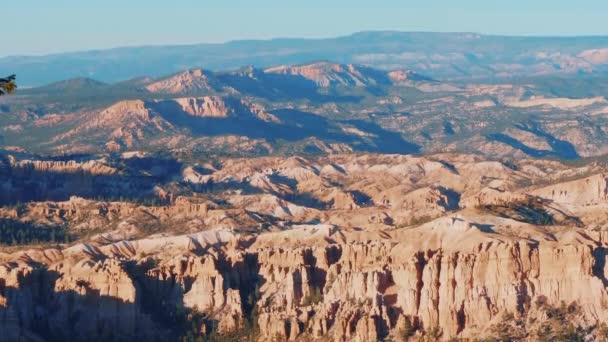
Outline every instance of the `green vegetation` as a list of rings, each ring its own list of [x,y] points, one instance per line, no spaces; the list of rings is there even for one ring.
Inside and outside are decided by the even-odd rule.
[[[399,331],[399,336],[401,340],[405,342],[409,341],[412,336],[414,336],[416,329],[409,319],[407,319],[406,318],[404,327]]]
[[[192,309],[181,307],[177,307],[171,315],[172,325],[177,331],[179,336],[178,340],[185,342],[220,342],[243,341],[256,341],[259,334],[258,319],[258,313],[256,304],[261,295],[259,285],[256,285],[255,289],[248,294],[244,306],[244,318],[239,323],[240,328],[231,332],[220,333],[218,330],[218,320],[206,313],[200,312],[196,307]]]
[[[608,335],[608,329],[605,324],[601,323],[596,326],[585,329],[576,324],[577,320],[581,313],[581,307],[575,302],[568,304],[564,302],[555,306],[548,303],[548,299],[544,296],[539,296],[534,303],[536,311],[528,313],[527,318],[523,317],[516,317],[511,313],[505,313],[500,321],[489,328],[490,336],[482,340],[488,342],[498,342],[531,340],[547,342],[550,341],[582,341],[589,340],[590,336],[594,335],[600,340],[604,340]]]
[[[423,224],[432,221],[434,218],[431,216],[427,215],[423,215],[418,217],[413,217],[408,224],[408,226],[415,226]]]
[[[5,78],[0,78],[0,96],[2,95],[9,94],[13,92],[17,89],[17,86],[15,80],[16,80],[16,76],[15,75],[11,75]]]
[[[494,215],[537,225],[565,225],[579,227],[583,224],[578,217],[566,216],[561,217],[555,216],[546,209],[544,200],[533,197],[529,197],[524,200],[515,201],[489,205],[480,205],[475,208],[479,210]]]
[[[599,324],[598,328],[597,335],[600,339],[604,341],[608,341],[608,324],[604,322],[603,322]]]
[[[314,287],[311,293],[302,299],[302,304],[300,305],[305,306],[314,305],[319,303],[323,301],[323,295],[322,291],[318,288]]]
[[[512,313],[504,313],[502,317],[500,322],[497,323],[490,328],[490,337],[484,340],[484,342],[500,342],[515,341],[524,339],[527,335],[525,328],[525,321],[521,318],[516,319]]]
[[[437,326],[436,326],[426,331],[422,341],[427,342],[434,342],[439,341],[441,340],[443,336],[443,332],[441,328]]]
[[[535,84],[536,89],[544,95],[550,97],[586,98],[600,96],[605,96],[608,92],[608,84],[605,77],[593,74],[583,75],[578,74],[577,77],[570,77],[566,75],[556,75],[538,76],[514,79],[511,83],[519,85]]]
[[[581,341],[585,340],[585,331],[580,327],[576,326],[573,322],[574,318],[580,313],[580,306],[575,302],[568,304],[561,302],[560,306],[552,306],[548,304],[537,301],[537,305],[546,312],[547,320],[541,323],[540,326],[536,332],[536,338],[540,341]]]
[[[439,217],[437,216],[425,215],[423,215],[419,216],[412,216],[408,222],[397,225],[397,228],[401,228],[418,226],[429,222]]]
[[[181,324],[181,336],[180,340],[185,342],[206,341],[207,337],[202,329],[206,325],[207,315],[199,311],[197,307],[190,309],[182,307],[177,307],[174,313],[175,317],[177,317]]]
[[[55,226],[39,226],[28,223],[5,219],[0,219],[0,245],[21,245],[30,244],[49,243],[53,244],[58,243],[68,243],[72,240],[69,234],[63,227]]]

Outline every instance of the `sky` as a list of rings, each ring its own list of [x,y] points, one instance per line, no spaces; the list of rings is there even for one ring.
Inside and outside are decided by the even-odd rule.
[[[297,0],[0,0],[3,30],[0,34],[0,56],[15,55],[35,55],[126,46],[205,43],[215,43],[241,39],[265,39],[281,37],[296,37],[309,38],[332,37],[370,30],[426,31],[441,32],[472,32],[490,34],[560,36],[589,35],[608,35],[608,1],[602,0]]]

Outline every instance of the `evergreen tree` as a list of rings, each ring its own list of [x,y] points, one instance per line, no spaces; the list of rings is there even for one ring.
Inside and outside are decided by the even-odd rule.
[[[17,89],[17,86],[15,81],[16,79],[16,75],[12,75],[5,78],[0,78],[0,96],[2,95],[9,94],[13,92]]]
[[[58,226],[38,226],[32,223],[15,221],[6,219],[0,219],[0,245],[20,245],[25,244],[48,243],[54,244],[57,243],[70,243],[70,237],[68,232],[64,227]]]

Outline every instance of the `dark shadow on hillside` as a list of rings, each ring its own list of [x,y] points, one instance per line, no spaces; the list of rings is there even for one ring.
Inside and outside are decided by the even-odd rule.
[[[9,181],[10,192],[6,192],[0,196],[0,205],[12,205],[29,202],[50,201],[68,201],[72,196],[105,201],[118,201],[122,200],[140,202],[157,198],[154,194],[154,187],[157,183],[150,178],[134,176],[98,175],[80,172],[76,173],[67,173],[51,171],[44,171],[30,170],[24,175],[12,175]]]
[[[583,227],[582,221],[577,217],[569,215],[563,212],[558,212],[559,215],[555,215],[549,210],[548,203],[540,202],[533,199],[529,199],[524,201],[517,201],[509,203],[490,205],[484,205],[477,207],[481,210],[494,215],[536,225],[564,225],[578,227]]]
[[[486,137],[490,140],[506,144],[510,146],[515,149],[519,150],[530,156],[534,157],[539,158],[545,157],[553,155],[553,152],[548,150],[541,150],[532,148],[509,136],[501,133],[491,134]]]
[[[120,160],[124,167],[132,174],[147,175],[157,181],[161,182],[168,181],[173,177],[179,174],[182,167],[182,163],[173,158],[167,157],[152,156],[150,157],[136,157]]]
[[[346,122],[365,132],[375,135],[372,139],[373,146],[364,146],[361,150],[368,152],[390,153],[409,154],[415,154],[420,152],[420,146],[419,146],[404,139],[402,135],[396,132],[386,130],[377,124],[372,122],[360,120],[350,120]]]
[[[608,286],[608,280],[607,275],[605,270],[606,262],[606,258],[608,254],[608,249],[605,247],[598,247],[593,251],[594,261],[595,261],[593,265],[592,270],[593,275],[601,280],[604,286],[604,287]]]
[[[58,341],[168,341],[199,340],[212,341],[226,339],[216,334],[217,320],[205,312],[183,306],[184,296],[191,288],[196,279],[188,278],[178,281],[175,273],[162,274],[152,259],[138,263],[129,260],[117,261],[134,284],[133,300],[127,300],[104,294],[96,287],[104,285],[91,283],[84,277],[69,278],[38,263],[31,263],[33,270],[20,277],[18,287],[9,286],[0,277],[0,295],[7,300],[6,305],[0,307],[0,340],[5,341],[29,340]],[[224,274],[223,290],[237,290],[241,298],[243,316],[246,330],[254,331],[257,324],[255,305],[259,299],[259,289],[264,281],[259,275],[259,264],[256,256],[248,255],[232,265],[222,256],[217,260],[219,271]],[[104,270],[93,270],[104,260],[85,261],[95,274]],[[197,255],[205,255],[213,245],[194,251]],[[127,284],[122,296],[131,297]],[[201,334],[200,326],[207,327],[207,335]],[[242,336],[247,331],[236,331],[235,336]]]
[[[365,90],[371,94],[378,97],[385,96],[389,95],[388,94],[388,92],[384,89],[382,87],[376,86],[368,86],[370,87],[365,87]]]
[[[454,135],[455,133],[454,129],[451,123],[447,121],[446,120],[443,124],[443,130],[444,134],[449,135]]]
[[[319,103],[323,103],[336,102],[340,103],[349,102],[359,102],[363,98],[360,96],[330,95],[319,93],[317,85],[312,81],[298,75],[288,75],[276,73],[266,73],[262,70],[253,68],[246,68],[232,72],[219,73],[215,76],[222,82],[242,93],[271,100],[307,100]]]
[[[461,194],[453,190],[442,186],[438,186],[437,189],[446,197],[442,197],[438,203],[439,205],[443,207],[447,210],[458,210],[460,207]]]
[[[453,173],[457,175],[459,174],[458,170],[455,165],[444,160],[435,160],[438,162]]]
[[[370,134],[367,138],[352,134],[348,134],[336,123],[319,115],[295,110],[287,109],[275,110],[271,112],[282,122],[278,123],[264,121],[256,117],[246,109],[240,108],[235,115],[221,118],[211,117],[197,117],[184,112],[178,104],[173,102],[149,103],[165,120],[176,126],[190,130],[194,135],[203,136],[237,135],[255,139],[265,139],[269,141],[275,141],[282,140],[292,142],[303,140],[309,138],[317,138],[327,142],[335,142],[348,144],[359,151],[387,153],[419,153],[419,147],[407,141],[398,133],[386,130],[374,123],[365,121],[355,120],[344,122]]]
[[[94,160],[98,160],[98,156],[93,155],[89,154],[64,154],[62,155],[58,155],[38,156],[37,159],[53,161],[70,161],[85,162]]]
[[[567,142],[560,142],[556,143],[551,147],[559,146],[560,150],[542,150],[533,148],[526,145],[514,138],[499,132],[498,134],[491,134],[486,137],[491,141],[494,141],[506,144],[513,148],[521,151],[528,155],[536,158],[555,157],[563,159],[576,159],[580,157],[573,146]]]
[[[347,192],[352,195],[354,200],[356,204],[362,207],[365,207],[373,205],[373,201],[371,197],[365,193],[361,191],[357,190],[351,190]]]
[[[551,148],[551,150],[543,150],[530,147],[526,145],[514,138],[502,133],[492,134],[487,136],[488,140],[504,143],[529,155],[536,158],[551,157],[555,157],[568,160],[581,158],[579,154],[578,154],[574,145],[567,141],[558,139],[543,130],[534,123],[529,124],[516,124],[515,127],[519,129],[533,134],[544,139]]]
[[[474,226],[482,232],[492,234],[496,233],[493,228],[494,226],[490,224],[482,224],[474,223],[470,225],[472,225]]]
[[[80,169],[72,171],[65,171],[45,170],[39,170],[28,164],[10,167],[8,162],[0,163],[0,176],[6,179],[0,186],[0,205],[13,205],[33,201],[67,201],[72,196],[108,201],[123,200],[139,202],[162,202],[163,199],[158,198],[154,192],[154,187],[179,175],[182,165],[177,160],[152,157],[131,159],[110,158],[109,165],[120,170],[115,174],[95,174],[90,171]]]
[[[42,225],[29,222],[24,222],[9,218],[0,218],[0,246],[8,246],[32,244],[48,244],[65,243],[71,241],[72,238],[66,228],[66,227],[58,225]],[[14,210],[19,210],[19,207]]]
[[[62,277],[61,273],[47,269],[42,265],[33,264],[34,270],[19,280],[20,288],[8,287],[0,282],[0,293],[8,299],[6,309],[0,308],[0,318],[3,310],[7,310],[6,320],[0,321],[3,337],[10,341],[15,341],[29,337],[51,342],[70,341],[131,341],[136,340],[163,341],[171,337],[159,323],[152,321],[150,315],[144,312],[141,307],[142,299],[136,288],[135,302],[124,301],[119,298],[101,294],[100,290],[94,288],[86,279],[68,280],[73,289],[57,291],[55,283]],[[93,267],[94,261],[89,261]]]
[[[557,156],[563,159],[576,159],[581,157],[576,151],[574,145],[567,141],[558,139],[557,138],[541,129],[538,124],[533,122],[529,124],[516,124],[515,127],[533,134],[539,137],[543,137],[552,149],[553,153]]]
[[[283,199],[296,205],[305,207],[318,209],[323,210],[329,209],[331,207],[331,203],[325,203],[323,202],[312,194],[307,192],[297,193],[291,194],[284,196],[279,196]]]
[[[132,261],[127,261],[124,268],[137,285],[142,311],[151,317],[158,330],[163,332],[163,341],[169,337],[173,340],[186,336],[201,337],[211,341],[220,337],[216,335],[217,320],[208,316],[208,313],[194,309],[187,308],[182,305],[185,294],[191,290],[196,279],[191,277],[185,277],[182,283],[178,282],[174,274],[167,278],[152,262],[136,264]],[[247,255],[242,259],[232,264],[221,254],[215,262],[219,272],[224,275],[222,287],[222,291],[237,290],[241,300],[241,306],[245,327],[251,330],[257,325],[255,306],[260,297],[259,289],[264,281],[259,275],[260,266],[256,255]],[[207,254],[214,246],[198,246],[197,250],[191,251],[200,256]],[[200,335],[200,328],[203,324],[212,337]],[[234,334],[243,333],[238,331]]]

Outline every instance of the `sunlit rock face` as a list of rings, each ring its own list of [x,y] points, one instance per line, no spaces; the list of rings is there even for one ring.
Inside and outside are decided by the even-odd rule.
[[[555,310],[568,319],[560,325],[574,324],[585,337],[600,339],[600,323],[608,320],[606,266],[606,170],[599,164],[572,166],[553,161],[521,160],[514,164],[487,161],[477,155],[445,154],[423,157],[395,155],[354,154],[313,157],[275,157],[228,159],[178,165],[139,152],[109,159],[48,161],[15,157],[5,158],[2,172],[12,176],[2,184],[17,191],[4,193],[3,201],[17,203],[12,194],[34,181],[47,187],[43,197],[0,208],[1,223],[30,230],[11,236],[20,246],[3,245],[0,255],[0,327],[10,339],[135,339],[167,340],[187,336],[248,336],[258,341],[313,339],[368,341],[403,337],[448,339],[453,338],[495,337],[499,328],[513,321],[530,336],[540,334],[547,325],[555,324]],[[97,177],[103,177],[107,188],[132,190],[116,201],[102,199],[110,193],[100,192],[97,199],[88,192],[98,188]],[[58,201],[52,197],[78,190],[82,195]],[[53,188],[54,179],[64,179],[61,188]]]

